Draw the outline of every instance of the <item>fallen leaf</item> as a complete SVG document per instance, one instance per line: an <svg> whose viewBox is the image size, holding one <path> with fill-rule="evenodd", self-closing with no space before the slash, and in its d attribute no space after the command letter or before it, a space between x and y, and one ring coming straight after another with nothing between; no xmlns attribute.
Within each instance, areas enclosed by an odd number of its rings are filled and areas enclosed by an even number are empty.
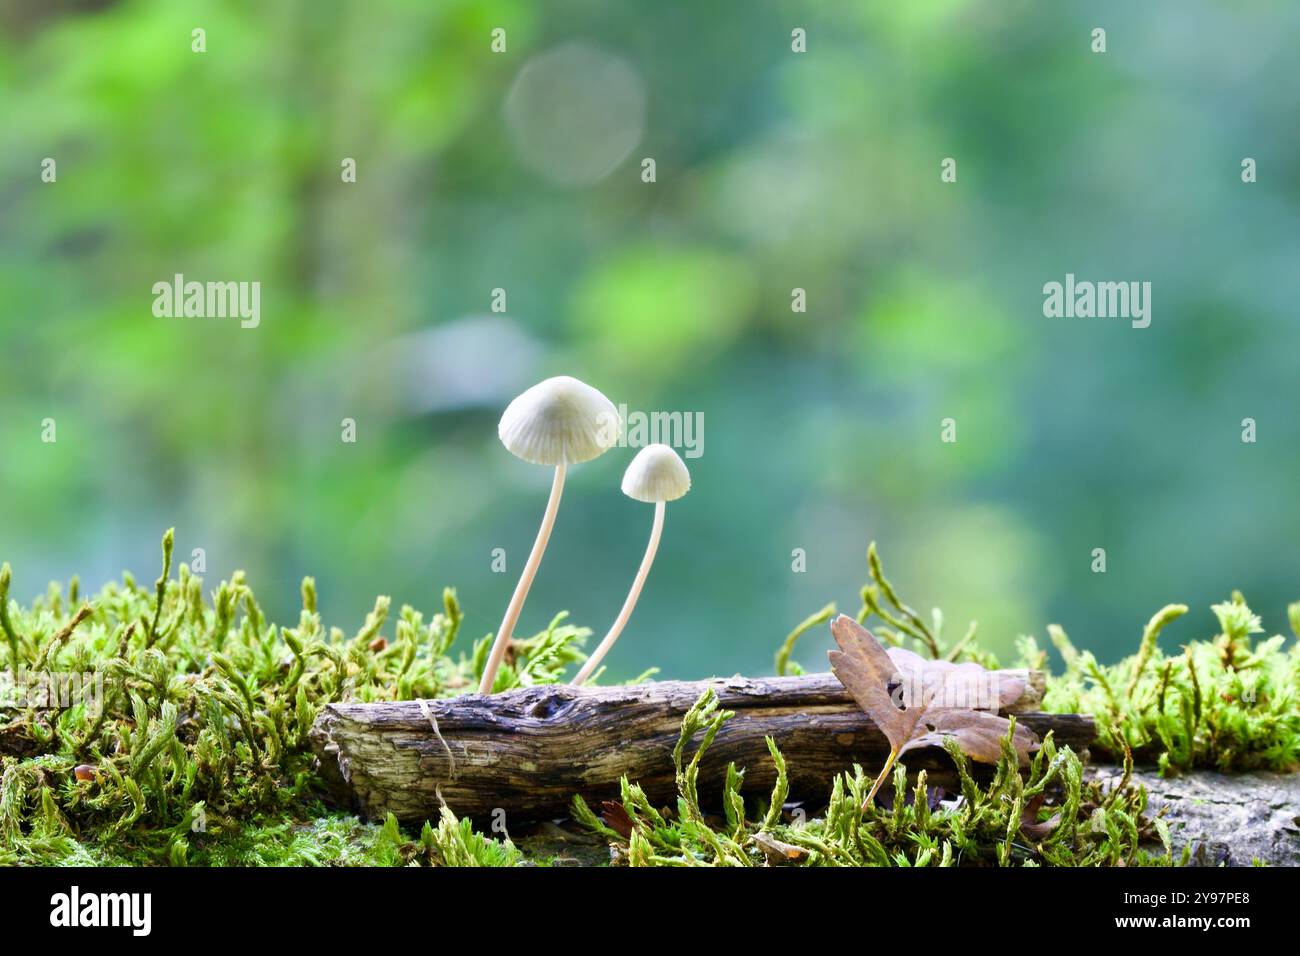
<svg viewBox="0 0 1300 956"><path fill-rule="evenodd" d="M768 834L761 831L753 835L752 840L763 853L769 865L776 866L794 865L806 861L809 855L809 851L803 848L780 841Z"/></svg>
<svg viewBox="0 0 1300 956"><path fill-rule="evenodd" d="M930 698L937 693L930 705L993 712L1011 706L1024 695L1026 680L1003 672L990 671L972 662L958 664L943 660L930 660L902 647L890 647L885 652L897 670L897 674L890 684L896 703L904 701L899 692L909 695L905 699ZM868 631L851 618L844 618L865 636L874 638Z"/></svg>
<svg viewBox="0 0 1300 956"><path fill-rule="evenodd" d="M1046 838L1059 826L1061 817L1059 811L1044 821L1038 821L1038 814L1045 802L1044 794L1038 794L1030 799L1023 809L1021 816L1021 831L1032 840L1037 841Z"/></svg>
<svg viewBox="0 0 1300 956"><path fill-rule="evenodd" d="M603 801L601 818L612 829L625 839L629 839L635 826L624 806L618 801Z"/></svg>
<svg viewBox="0 0 1300 956"><path fill-rule="evenodd" d="M996 763L1001 753L1001 742L1012 726L1010 721L997 715L996 710L1018 697L1023 688L1019 681L1002 679L978 665L926 660L906 649L894 648L887 652L877 639L853 618L840 614L830 625L839 649L828 652L832 671L890 742L890 756L863 805L870 803L898 757L913 749L941 745L951 736L968 756L979 762ZM1011 741L1023 762L1039 741L1029 729L1017 724Z"/></svg>

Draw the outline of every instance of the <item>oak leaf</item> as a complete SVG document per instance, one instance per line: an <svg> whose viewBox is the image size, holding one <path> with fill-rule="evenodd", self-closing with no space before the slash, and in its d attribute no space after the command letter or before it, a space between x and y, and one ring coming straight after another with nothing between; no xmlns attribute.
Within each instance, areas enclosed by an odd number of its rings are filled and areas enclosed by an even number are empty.
<svg viewBox="0 0 1300 956"><path fill-rule="evenodd" d="M1023 681L992 672L972 663L960 664L923 658L903 648L885 649L867 629L850 617L840 614L830 625L838 649L829 652L832 671L891 744L889 757L865 802L869 805L898 757L911 750L929 746L942 746L945 738L953 738L965 754L978 762L996 763L1001 753L1001 744L1013 724L996 712L1019 697L1024 689ZM1039 742L1033 732L1017 723L1011 743L1023 762Z"/></svg>

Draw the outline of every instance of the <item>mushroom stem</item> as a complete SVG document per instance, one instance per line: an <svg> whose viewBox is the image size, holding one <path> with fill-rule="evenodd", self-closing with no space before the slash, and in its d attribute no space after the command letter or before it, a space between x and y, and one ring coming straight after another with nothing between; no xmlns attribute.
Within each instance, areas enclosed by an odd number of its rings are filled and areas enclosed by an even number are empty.
<svg viewBox="0 0 1300 956"><path fill-rule="evenodd" d="M551 492L537 536L496 635L479 687L479 694L490 694L526 598L544 553L556 518L565 480L566 465L562 463L556 466Z"/></svg>
<svg viewBox="0 0 1300 956"><path fill-rule="evenodd" d="M655 514L649 541L641 564L627 597L617 618L604 638L571 682L573 686L582 685L589 677L599 663L612 647L628 621L638 599L657 551L663 528L665 511L665 501L658 501L655 505Z"/></svg>

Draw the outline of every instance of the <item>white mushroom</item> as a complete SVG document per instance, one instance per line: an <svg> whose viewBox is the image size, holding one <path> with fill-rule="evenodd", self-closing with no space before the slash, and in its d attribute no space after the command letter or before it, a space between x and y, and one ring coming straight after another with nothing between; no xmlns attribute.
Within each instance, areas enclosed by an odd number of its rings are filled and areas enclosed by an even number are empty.
<svg viewBox="0 0 1300 956"><path fill-rule="evenodd" d="M596 458L614 444L618 436L619 420L617 409L601 392L574 378L562 376L548 379L530 388L513 400L504 413L498 428L499 439L511 453L527 462L555 467L551 492L538 534L496 635L480 681L479 694L490 693L549 538L556 516L563 488L567 466Z"/></svg>
<svg viewBox="0 0 1300 956"><path fill-rule="evenodd" d="M583 684L615 643L631 615L653 562L662 533L666 502L680 498L690 490L691 480L685 464L672 448L663 444L651 444L638 453L625 472L621 488L625 494L636 500L655 504L655 513L649 541L641 564L621 611L607 634L571 682L575 686Z"/></svg>

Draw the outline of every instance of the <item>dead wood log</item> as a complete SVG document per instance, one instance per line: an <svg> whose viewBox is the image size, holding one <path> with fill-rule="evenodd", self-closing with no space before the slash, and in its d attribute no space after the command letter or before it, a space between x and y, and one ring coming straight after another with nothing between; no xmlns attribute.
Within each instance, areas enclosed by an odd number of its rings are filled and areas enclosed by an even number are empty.
<svg viewBox="0 0 1300 956"><path fill-rule="evenodd" d="M672 756L684 714L710 684L715 688L723 708L734 711L701 761L701 798L717 800L728 761L745 769L745 792L769 793L776 773L764 739L771 735L787 759L792 797L823 797L834 777L857 762L875 769L889 752L885 738L831 674L757 679L738 677L693 682L669 681L610 687L540 686L490 696L470 695L447 700L334 704L323 709L311 736L324 776L355 809L373 819L391 812L406 822L437 817L440 796L458 816L482 817L501 807L515 820L563 815L577 792L590 802L617 797L621 775L641 784L653 801L671 803L676 792ZM1093 739L1095 728L1091 717L1023 712L1018 718L1041 736L1050 730L1058 743L1082 749ZM1025 712L1041 701L1043 675L1020 671L1026 690L1008 710ZM949 757L939 749L908 753L908 768L949 768Z"/></svg>
<svg viewBox="0 0 1300 956"><path fill-rule="evenodd" d="M1148 791L1147 817L1154 818L1160 813L1168 824L1176 858L1186 845L1191 847L1193 866L1251 866L1257 861L1269 866L1300 866L1300 773L1280 773L1265 771L1226 773L1200 769L1177 776L1163 777L1153 768L1138 769L1132 773L1131 782ZM1119 767L1088 767L1087 777L1114 787L1124 776ZM1159 845L1152 845L1153 852L1161 852Z"/></svg>

